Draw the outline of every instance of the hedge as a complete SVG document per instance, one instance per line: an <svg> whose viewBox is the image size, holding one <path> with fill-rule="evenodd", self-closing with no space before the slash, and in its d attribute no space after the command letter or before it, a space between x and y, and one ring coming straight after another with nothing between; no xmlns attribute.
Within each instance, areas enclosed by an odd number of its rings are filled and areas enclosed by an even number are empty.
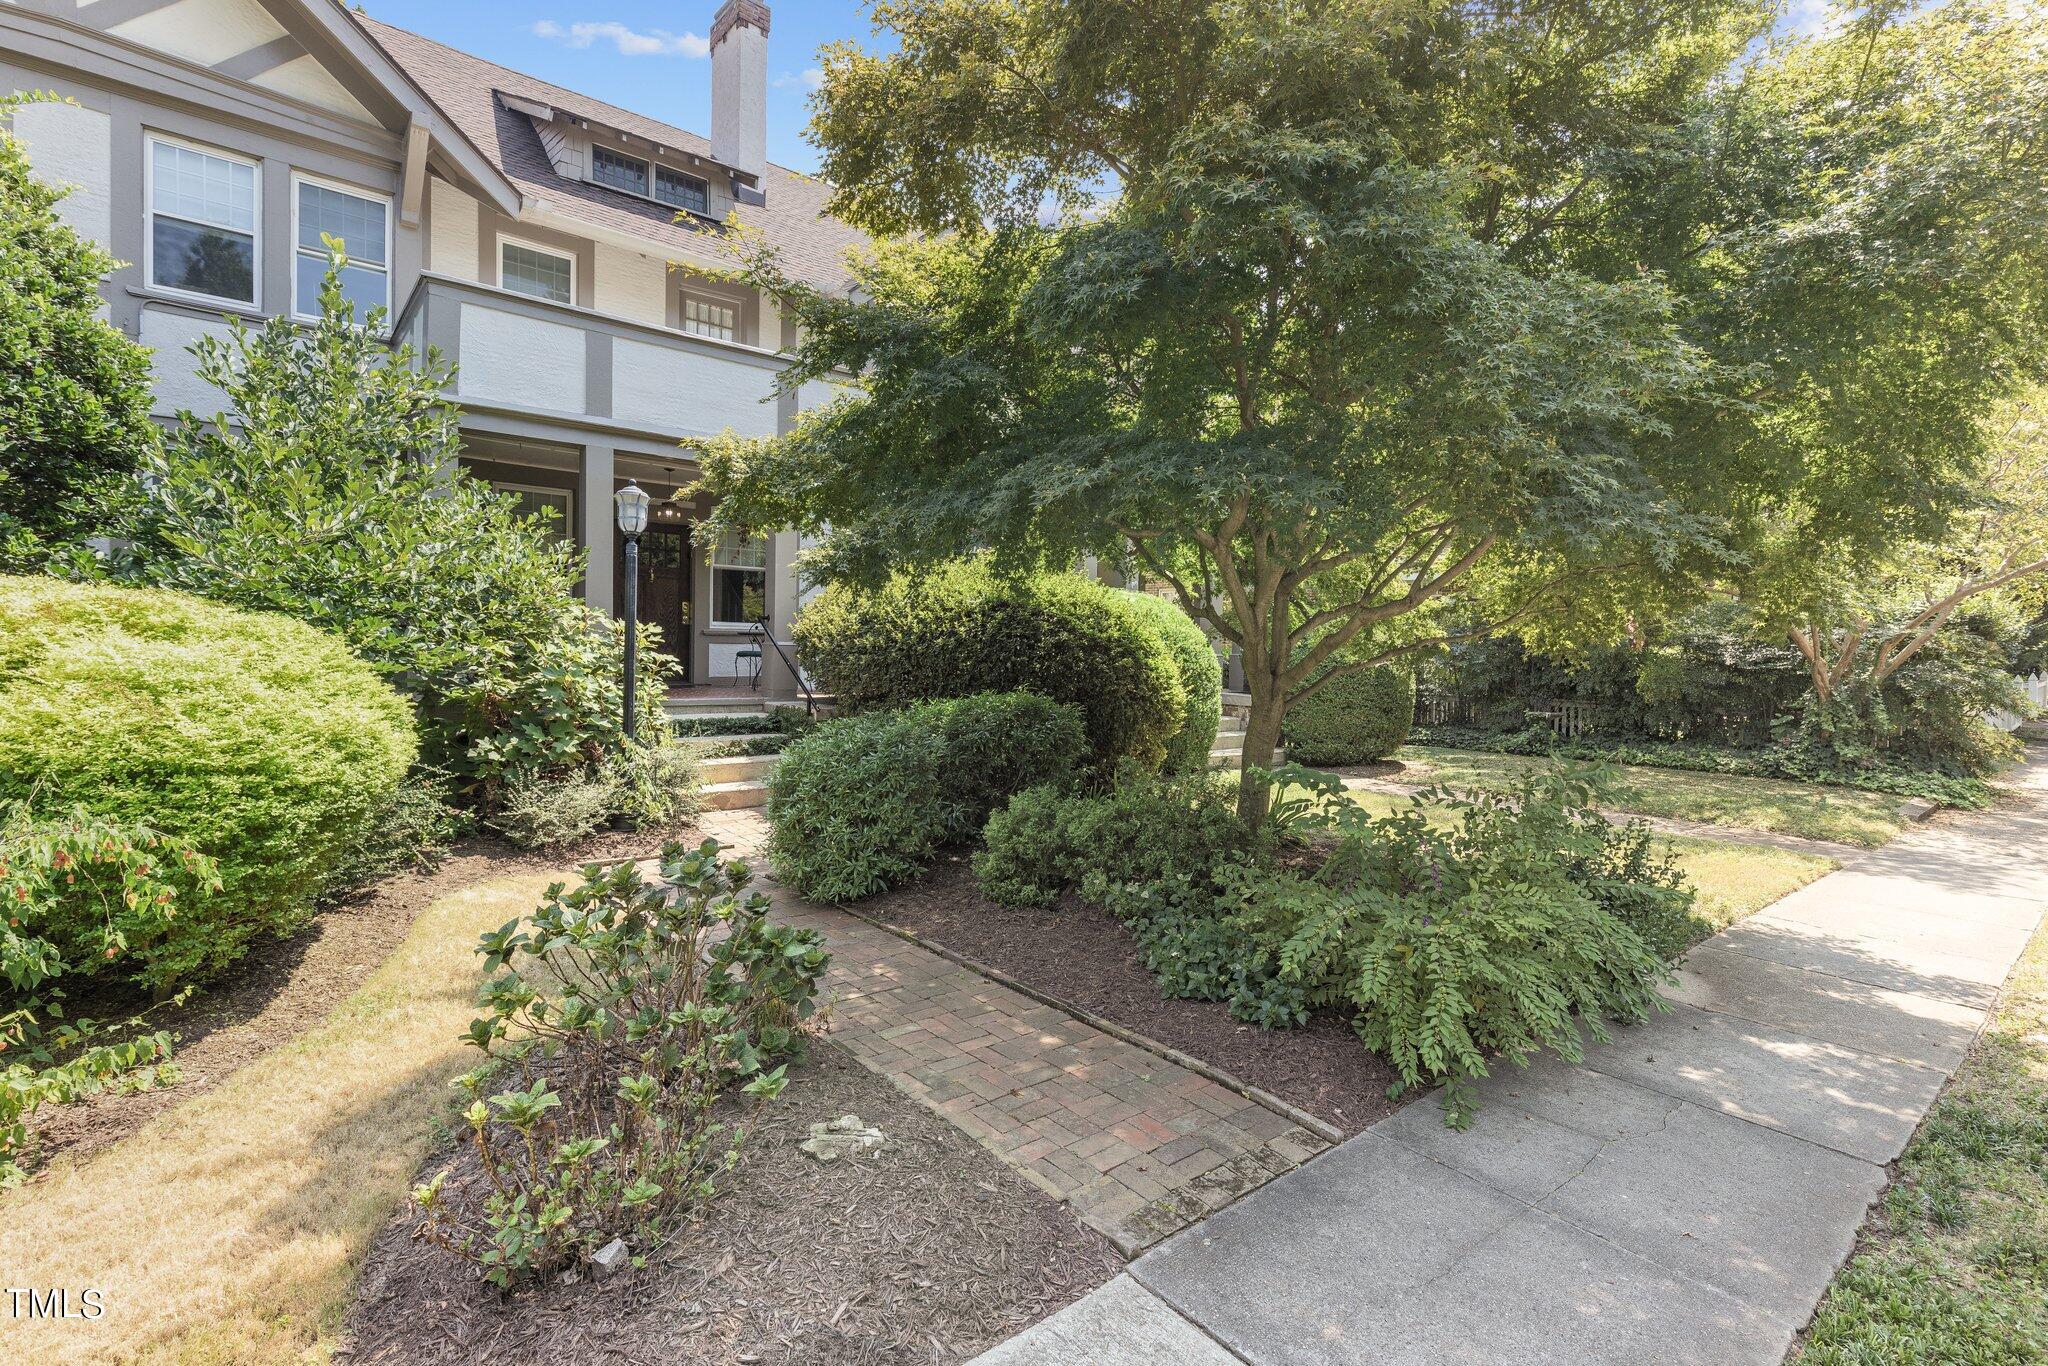
<svg viewBox="0 0 2048 1366"><path fill-rule="evenodd" d="M1172 775L1206 772L1220 724L1222 693L1221 663L1205 631L1175 603L1143 592L1122 592L1118 596L1156 629L1173 660L1186 695L1180 725L1168 743L1164 771Z"/></svg>
<svg viewBox="0 0 2048 1366"><path fill-rule="evenodd" d="M411 708L339 642L305 625L275 615L246 613L175 592L67 584L53 579L0 578L0 803L26 801L34 811L54 815L81 805L96 815L148 826L190 843L219 863L222 890L189 907L162 939L135 948L140 979L158 988L205 975L238 958L258 932L288 930L303 920L337 862L387 810L418 752ZM43 933L68 951L62 926Z"/></svg>
<svg viewBox="0 0 2048 1366"><path fill-rule="evenodd" d="M1025 691L921 703L901 710L866 713L827 721L791 745L770 778L767 811L773 828L768 848L778 877L806 897L838 903L878 893L911 878L942 848L976 836L991 813L1024 788L1068 780L1086 757L1086 742L1076 710Z"/></svg>
<svg viewBox="0 0 2048 1366"><path fill-rule="evenodd" d="M1303 700L1290 705L1282 725L1289 760L1312 765L1344 765L1368 762L1385 758L1406 743L1414 718L1415 682L1409 671L1377 666L1332 678Z"/></svg>
<svg viewBox="0 0 2048 1366"><path fill-rule="evenodd" d="M974 561L919 575L900 575L877 591L834 585L805 608L794 629L800 659L846 712L870 711L984 692L1027 690L1080 711L1093 757L1105 767L1127 758L1155 771L1165 761L1189 706L1174 652L1132 596L1069 573L1004 579Z"/></svg>

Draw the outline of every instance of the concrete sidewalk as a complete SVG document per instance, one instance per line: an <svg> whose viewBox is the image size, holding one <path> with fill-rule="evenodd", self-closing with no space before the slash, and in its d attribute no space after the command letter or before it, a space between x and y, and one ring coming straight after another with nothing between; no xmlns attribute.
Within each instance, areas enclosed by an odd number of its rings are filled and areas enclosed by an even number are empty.
<svg viewBox="0 0 2048 1366"><path fill-rule="evenodd" d="M1585 1067L1548 1061L1483 1082L1480 1117L1464 1134L1445 1129L1434 1103L1418 1103L1154 1249L1110 1285L980 1359L989 1366L1167 1363L1770 1363L1781 1359L1847 1254L1895 1159L1969 1045L2048 902L2048 761L2036 758L2017 777L2023 809L1963 816L1908 834L1706 942L1687 959L1669 1013L1589 1050Z"/></svg>

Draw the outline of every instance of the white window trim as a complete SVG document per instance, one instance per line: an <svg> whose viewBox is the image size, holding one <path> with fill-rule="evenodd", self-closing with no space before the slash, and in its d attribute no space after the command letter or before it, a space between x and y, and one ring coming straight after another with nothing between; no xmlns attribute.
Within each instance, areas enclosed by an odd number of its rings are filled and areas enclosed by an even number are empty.
<svg viewBox="0 0 2048 1366"><path fill-rule="evenodd" d="M691 290L686 286L679 290L678 330L698 339L731 344L747 344L742 340L745 331L746 311L742 301L729 296ZM721 337L711 333L694 331L690 325L689 308L692 301L704 307L722 310L730 315L729 335Z"/></svg>
<svg viewBox="0 0 2048 1366"><path fill-rule="evenodd" d="M592 143L586 178L587 182L601 188L642 198L652 198L656 164L646 158L595 143ZM600 152L618 160L636 163L641 167L641 177L642 189L637 191L597 179L597 157Z"/></svg>
<svg viewBox="0 0 2048 1366"><path fill-rule="evenodd" d="M499 234L497 241L497 285L500 290L543 304L552 304L556 301L512 290L505 285L505 248L509 245L516 245L535 252L568 261L569 267L569 299L564 306L575 307L578 288L577 253L544 243L507 234Z"/></svg>
<svg viewBox="0 0 2048 1366"><path fill-rule="evenodd" d="M145 129L143 152L143 281L149 290L184 299L231 306L234 310L260 314L263 310L263 161L193 140ZM154 181L154 158L152 146L156 144L175 146L252 168L252 300L245 300L213 295L157 283L154 272ZM177 215L165 214L179 222L193 222Z"/></svg>
<svg viewBox="0 0 2048 1366"><path fill-rule="evenodd" d="M304 321L317 321L318 315L299 311L297 295L297 260L304 250L300 244L300 185L311 184L362 199L381 203L385 210L384 264L380 267L358 262L362 269L381 269L386 279L385 306L388 318L395 308L393 284L394 204L392 196L346 182L295 171L291 176L290 236L292 259L290 278L292 317Z"/></svg>
<svg viewBox="0 0 2048 1366"><path fill-rule="evenodd" d="M723 564L718 560L719 543L715 542L706 550L711 603L715 607L717 600L717 575L720 569L761 574L764 608L769 584L769 567L767 560L772 558L772 539L764 535L756 538L762 546L764 563L759 565ZM739 630L750 631L759 629L760 622L730 622L713 619L706 627L710 630Z"/></svg>

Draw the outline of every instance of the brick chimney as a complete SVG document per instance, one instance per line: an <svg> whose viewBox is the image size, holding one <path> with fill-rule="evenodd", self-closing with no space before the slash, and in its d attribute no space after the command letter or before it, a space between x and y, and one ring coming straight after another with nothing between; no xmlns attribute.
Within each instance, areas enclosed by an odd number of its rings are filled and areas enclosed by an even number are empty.
<svg viewBox="0 0 2048 1366"><path fill-rule="evenodd" d="M714 161L761 178L766 170L767 37L770 23L769 8L758 0L725 0L713 22L709 37L712 68L711 153ZM759 197L742 193L742 200Z"/></svg>

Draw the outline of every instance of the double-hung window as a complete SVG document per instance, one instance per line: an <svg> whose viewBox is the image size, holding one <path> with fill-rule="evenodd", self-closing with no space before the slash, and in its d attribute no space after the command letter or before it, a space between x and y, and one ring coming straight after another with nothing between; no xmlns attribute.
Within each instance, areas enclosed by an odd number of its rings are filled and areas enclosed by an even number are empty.
<svg viewBox="0 0 2048 1366"><path fill-rule="evenodd" d="M712 606L713 625L723 627L752 626L766 615L767 543L765 538L741 536L731 531L721 535L711 552Z"/></svg>
<svg viewBox="0 0 2048 1366"><path fill-rule="evenodd" d="M561 304L572 304L574 297L574 257L510 239L502 239L500 246L500 286L506 290Z"/></svg>
<svg viewBox="0 0 2048 1366"><path fill-rule="evenodd" d="M706 181L658 165L655 174L654 198L663 203L699 214L708 214L708 190Z"/></svg>
<svg viewBox="0 0 2048 1366"><path fill-rule="evenodd" d="M648 194L648 163L599 146L592 149L592 179L595 183L641 196Z"/></svg>
<svg viewBox="0 0 2048 1366"><path fill-rule="evenodd" d="M326 237L339 240L348 259L339 276L345 298L355 305L357 322L364 324L371 309L390 307L390 201L305 177L297 177L294 188L294 312L306 318L318 317L320 294L328 264Z"/></svg>
<svg viewBox="0 0 2048 1366"><path fill-rule="evenodd" d="M258 164L161 138L148 138L148 197L147 276L152 286L247 306L258 307Z"/></svg>
<svg viewBox="0 0 2048 1366"><path fill-rule="evenodd" d="M682 329L690 334L727 341L736 340L737 324L737 308L732 304L701 296L683 294L681 311Z"/></svg>
<svg viewBox="0 0 2048 1366"><path fill-rule="evenodd" d="M520 514L541 521L555 537L567 543L573 543L574 535L571 520L574 506L573 493L569 490L497 481L491 481L491 487L516 499Z"/></svg>

